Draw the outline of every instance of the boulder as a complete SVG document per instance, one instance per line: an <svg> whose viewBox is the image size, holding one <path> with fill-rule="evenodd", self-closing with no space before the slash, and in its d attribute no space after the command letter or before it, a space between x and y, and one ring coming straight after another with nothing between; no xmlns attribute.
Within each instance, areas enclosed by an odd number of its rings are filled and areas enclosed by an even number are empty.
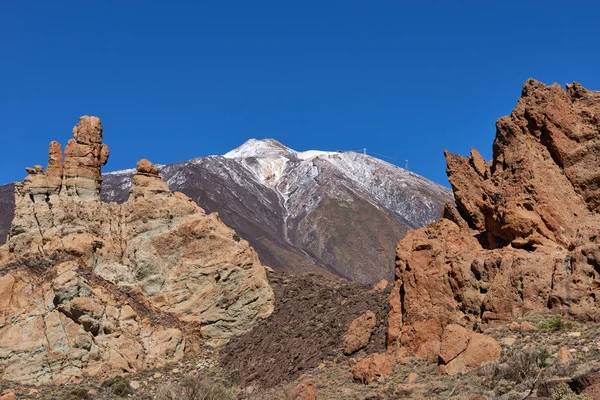
<svg viewBox="0 0 600 400"><path fill-rule="evenodd" d="M470 340L470 332L460 325L452 324L445 327L441 340L441 345L439 353L439 358L441 363L446 364L455 359L460 354L466 350Z"/></svg>
<svg viewBox="0 0 600 400"><path fill-rule="evenodd" d="M557 361L560 363L566 363L570 362L573 358L573 356L569 350L568 348L563 346L559 350L557 356Z"/></svg>
<svg viewBox="0 0 600 400"><path fill-rule="evenodd" d="M357 362L351 370L354 381L364 384L381 381L390 376L396 364L395 357L389 354L383 354L375 353Z"/></svg>
<svg viewBox="0 0 600 400"><path fill-rule="evenodd" d="M290 393L290 398L294 400L317 400L317 393L315 384L312 379L306 379L299 383Z"/></svg>
<svg viewBox="0 0 600 400"><path fill-rule="evenodd" d="M345 336L343 354L349 355L367 346L376 324L376 316L372 311L368 311L352 321Z"/></svg>

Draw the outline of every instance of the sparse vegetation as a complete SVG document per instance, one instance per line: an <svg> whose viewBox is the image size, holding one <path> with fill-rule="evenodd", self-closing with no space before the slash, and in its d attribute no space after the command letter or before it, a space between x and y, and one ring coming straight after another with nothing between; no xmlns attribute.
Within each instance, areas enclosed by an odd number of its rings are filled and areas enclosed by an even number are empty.
<svg viewBox="0 0 600 400"><path fill-rule="evenodd" d="M517 384L533 384L540 371L548 366L548 360L550 355L547 349L543 348L535 348L529 351L515 351L507 354L502 363L492 363L482 367L479 371L479 375L484 377L489 388L491 389L498 388L498 383L503 380Z"/></svg>
<svg viewBox="0 0 600 400"><path fill-rule="evenodd" d="M90 399L90 396L88 390L84 388L76 388L71 390L71 396L75 399Z"/></svg>
<svg viewBox="0 0 600 400"><path fill-rule="evenodd" d="M571 321L565 319L560 315L555 315L539 323L539 328L552 332L555 332L563 330L567 330L571 329L573 325Z"/></svg>
<svg viewBox="0 0 600 400"><path fill-rule="evenodd" d="M127 379L121 376L110 378L106 380L102 383L102 387L110 388L114 394L120 397L126 397L130 394L133 394L133 390L131 388Z"/></svg>
<svg viewBox="0 0 600 400"><path fill-rule="evenodd" d="M566 383L559 383L553 391L551 399L554 400L591 400L589 396L583 395L578 395L574 393Z"/></svg>
<svg viewBox="0 0 600 400"><path fill-rule="evenodd" d="M194 377L190 376L185 378L179 383L173 383L160 387L155 400L231 400L235 399L235 390L224 383L206 379L199 377Z"/></svg>

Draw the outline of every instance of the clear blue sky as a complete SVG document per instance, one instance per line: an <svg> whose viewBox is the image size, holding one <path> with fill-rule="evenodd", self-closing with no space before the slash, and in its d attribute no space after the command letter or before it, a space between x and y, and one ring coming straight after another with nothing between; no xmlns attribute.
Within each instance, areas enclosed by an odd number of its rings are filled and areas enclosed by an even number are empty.
<svg viewBox="0 0 600 400"><path fill-rule="evenodd" d="M66 143L80 114L99 115L105 125L104 137L112 152L106 171L133 167L138 159L147 158L156 163L170 163L204 155L222 154L251 138L272 137L297 150L318 149L362 149L394 157L400 166L408 158L412 170L447 186L443 149L467 155L470 147L476 147L489 159L497 118L510 112L519 97L522 83L530 76L547 83L578 81L590 89L600 89L599 6L597 2L531 1L301 1L40 1L3 1L0 5L0 184L24 178L24 167L46 163L48 142L55 140Z"/></svg>

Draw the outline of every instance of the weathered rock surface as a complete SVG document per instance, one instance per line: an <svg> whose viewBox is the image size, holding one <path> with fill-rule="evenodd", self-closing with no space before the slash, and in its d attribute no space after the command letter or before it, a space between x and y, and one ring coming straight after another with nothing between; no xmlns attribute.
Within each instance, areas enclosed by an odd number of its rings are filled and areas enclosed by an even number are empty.
<svg viewBox="0 0 600 400"><path fill-rule="evenodd" d="M376 316L373 312L369 310L354 320L351 323L345 336L343 354L349 355L363 348L368 345L369 341L377 322L376 320Z"/></svg>
<svg viewBox="0 0 600 400"><path fill-rule="evenodd" d="M388 354L383 354L375 353L357 362L352 369L352 374L354 381L366 384L380 381L390 376L391 375L396 364L395 356Z"/></svg>
<svg viewBox="0 0 600 400"><path fill-rule="evenodd" d="M481 330L516 319L531 311L548 309L584 320L597 320L600 316L597 300L600 296L600 246L597 239L600 228L600 163L600 92L588 91L576 83L564 89L557 85L547 86L532 79L524 84L521 98L511 115L498 119L492 161L486 162L475 149L468 158L446 153L448 176L455 195L456 207L447 204L440 220L424 228L409 232L397 247L395 287L391 294L388 339L391 348L403 347L413 354L427 344L441 341L446 325L457 324L469 330ZM444 359L453 355L453 351L443 355Z"/></svg>
<svg viewBox="0 0 600 400"><path fill-rule="evenodd" d="M217 344L248 330L260 319L269 315L273 308L273 293L255 251L231 229L224 225L215 214L207 214L185 195L171 192L159 176L156 168L147 160L139 161L129 200L122 204L99 202L100 170L108 158L108 149L102 142L102 125L97 117L82 117L66 149L64 165L59 144L52 142L46 173L40 166L29 170L30 174L21 185L16 185L16 212L6 245L0 248L0 362L1 378L26 383L64 382L85 374L102 376L160 366L181 359L186 351L193 351L200 340Z"/></svg>
<svg viewBox="0 0 600 400"><path fill-rule="evenodd" d="M313 380L308 379L301 382L290 392L290 396L292 400L317 400L317 393L315 384Z"/></svg>

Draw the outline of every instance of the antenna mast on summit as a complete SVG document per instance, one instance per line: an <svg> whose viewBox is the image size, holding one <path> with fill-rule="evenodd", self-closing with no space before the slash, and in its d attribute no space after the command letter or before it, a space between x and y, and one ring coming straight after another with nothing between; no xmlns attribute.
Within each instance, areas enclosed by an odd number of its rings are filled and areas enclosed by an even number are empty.
<svg viewBox="0 0 600 400"><path fill-rule="evenodd" d="M407 160L405 160L405 168L408 172L409 168L409 161Z"/></svg>
<svg viewBox="0 0 600 400"><path fill-rule="evenodd" d="M363 148L363 154L366 155L367 153L367 149L365 148Z"/></svg>

